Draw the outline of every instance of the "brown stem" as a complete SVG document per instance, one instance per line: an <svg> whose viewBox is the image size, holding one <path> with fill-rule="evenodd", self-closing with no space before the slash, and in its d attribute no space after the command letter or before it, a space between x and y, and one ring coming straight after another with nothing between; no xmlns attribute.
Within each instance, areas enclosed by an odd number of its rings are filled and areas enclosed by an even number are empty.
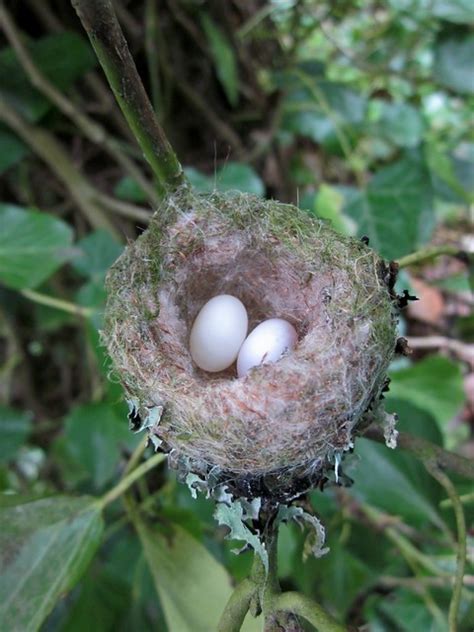
<svg viewBox="0 0 474 632"><path fill-rule="evenodd" d="M411 453L419 459L425 464L434 462L441 468L450 470L470 480L474 480L474 462L466 458L446 450L434 444L429 441L405 432L400 432L397 441L399 447ZM375 426L371 426L363 435L380 443L385 443L385 439L382 430Z"/></svg>

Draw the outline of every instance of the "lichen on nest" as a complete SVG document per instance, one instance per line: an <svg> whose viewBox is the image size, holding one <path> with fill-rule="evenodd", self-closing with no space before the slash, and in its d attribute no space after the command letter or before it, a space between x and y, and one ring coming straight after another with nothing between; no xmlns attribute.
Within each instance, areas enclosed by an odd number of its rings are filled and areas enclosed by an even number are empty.
<svg viewBox="0 0 474 632"><path fill-rule="evenodd" d="M244 194L195 195L185 188L164 200L145 232L129 246L109 271L107 282L108 299L102 336L113 362L113 368L142 419L152 411L164 411L150 425L149 432L170 455L170 464L218 483L225 482L236 495L273 497L288 499L318 482L337 455L352 447L353 432L363 424L368 409L379 399L396 341L394 300L386 281L384 261L361 241L336 233L329 225L294 207ZM248 309L250 330L265 318L279 317L291 322L300 337L295 349L275 363L258 366L238 380L233 369L210 375L194 365L189 352L189 331L200 308L213 296L226 293L238 297Z"/></svg>

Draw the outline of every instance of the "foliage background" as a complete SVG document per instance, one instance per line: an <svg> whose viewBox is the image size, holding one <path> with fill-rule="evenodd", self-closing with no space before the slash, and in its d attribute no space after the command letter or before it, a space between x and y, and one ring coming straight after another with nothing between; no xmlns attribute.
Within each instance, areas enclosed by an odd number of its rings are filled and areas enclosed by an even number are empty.
<svg viewBox="0 0 474 632"><path fill-rule="evenodd" d="M117 108L75 14L67 2L30 0L2 7L3 47L0 51L0 333L2 348L0 399L0 486L2 490L2 557L8 564L0 582L0 620L6 630L84 630L93 622L95 631L156 629L183 632L213 629L233 584L247 575L252 554L232 555L235 546L213 522L211 501L192 497L161 464L139 480L131 491L140 511L110 495L143 437L129 434L119 385L107 380L108 364L97 338L104 302L103 275L127 242L142 231L157 200L152 177ZM427 244L452 243L468 251L474 238L468 235L474 159L472 129L474 36L472 3L463 0L315 1L301 0L202 2L195 0L121 1L115 7L153 104L193 184L201 191L238 189L294 203L348 234L369 236L371 245L388 258L399 258ZM413 457L361 438L345 466L355 485L312 492L307 501L326 526L331 553L320 560L302 561L303 534L296 528L282 528L280 545L281 585L315 596L338 620L375 631L445 630L455 562L455 522L443 490ZM403 272L399 283L422 298L402 317L399 330L413 340L414 354L393 364L386 408L399 414L401 428L472 458L474 454L472 347L474 334L473 303L466 266L456 259L443 259ZM459 630L474 627L473 506L466 502L469 559L461 601ZM473 492L467 481L453 476L459 494ZM250 620L246 630L260 629Z"/></svg>

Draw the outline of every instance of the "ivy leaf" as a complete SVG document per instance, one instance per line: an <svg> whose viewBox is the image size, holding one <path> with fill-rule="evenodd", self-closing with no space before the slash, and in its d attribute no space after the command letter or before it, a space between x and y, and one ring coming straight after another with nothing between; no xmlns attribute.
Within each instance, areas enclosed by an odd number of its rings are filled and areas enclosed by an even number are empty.
<svg viewBox="0 0 474 632"><path fill-rule="evenodd" d="M412 106L406 103L383 103L380 125L380 133L396 145L400 147L415 147L421 142L425 126L422 118L418 110Z"/></svg>
<svg viewBox="0 0 474 632"><path fill-rule="evenodd" d="M462 24L474 23L474 10L471 0L433 0L430 6L431 13L438 18L455 23Z"/></svg>
<svg viewBox="0 0 474 632"><path fill-rule="evenodd" d="M184 171L192 186L201 193L210 193L216 190L221 192L236 191L251 193L259 196L263 196L265 191L264 185L261 179L252 167L243 163L233 162L228 162L216 172L215 176L208 176L193 167L187 167Z"/></svg>
<svg viewBox="0 0 474 632"><path fill-rule="evenodd" d="M406 400L421 409L430 413L437 422L442 433L446 435L447 424L459 411L464 401L464 393L462 373L459 364L447 358L436 355L432 355L411 366L391 373L390 391L387 398L396 398Z"/></svg>
<svg viewBox="0 0 474 632"><path fill-rule="evenodd" d="M104 530L100 509L93 499L87 497L73 498L59 496L33 501L23 501L16 498L3 498L0 505L0 518L2 526L0 533L0 559L2 570L0 578L0 630L36 631L59 599L77 583L98 547Z"/></svg>
<svg viewBox="0 0 474 632"><path fill-rule="evenodd" d="M355 195L345 208L345 212L356 221L359 233L367 235L370 239L371 246L388 259L395 259L411 252L429 239L435 222L433 210L433 193L430 175L423 160L415 156L408 155L397 162L378 171L366 188Z"/></svg>
<svg viewBox="0 0 474 632"><path fill-rule="evenodd" d="M0 223L2 229L0 233L0 281L15 289L32 288L37 287L57 270L73 253L71 246L73 233L70 227L62 221L50 215L38 211L28 210L12 205L0 204Z"/></svg>
<svg viewBox="0 0 474 632"><path fill-rule="evenodd" d="M455 35L441 36L435 47L434 76L442 86L462 94L474 94L474 79L472 67L472 61L474 58L474 34L468 32Z"/></svg>
<svg viewBox="0 0 474 632"><path fill-rule="evenodd" d="M71 262L72 267L83 276L94 281L103 281L107 270L122 252L123 248L121 244L106 230L101 229L92 232L76 243L80 251L77 256Z"/></svg>

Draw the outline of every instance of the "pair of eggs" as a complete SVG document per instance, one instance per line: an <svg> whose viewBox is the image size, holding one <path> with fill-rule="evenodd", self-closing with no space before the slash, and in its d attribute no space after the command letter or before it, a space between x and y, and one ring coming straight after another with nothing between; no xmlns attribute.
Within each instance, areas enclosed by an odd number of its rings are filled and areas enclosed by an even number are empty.
<svg viewBox="0 0 474 632"><path fill-rule="evenodd" d="M194 322L190 336L190 353L197 366L208 372L217 372L227 369L237 360L237 377L243 377L252 368L261 364L278 361L285 352L294 348L297 342L297 334L295 328L287 321L277 318L268 319L261 323L247 336L248 326L248 317L246 309L242 302L232 295L223 294L212 298L201 309Z"/></svg>

